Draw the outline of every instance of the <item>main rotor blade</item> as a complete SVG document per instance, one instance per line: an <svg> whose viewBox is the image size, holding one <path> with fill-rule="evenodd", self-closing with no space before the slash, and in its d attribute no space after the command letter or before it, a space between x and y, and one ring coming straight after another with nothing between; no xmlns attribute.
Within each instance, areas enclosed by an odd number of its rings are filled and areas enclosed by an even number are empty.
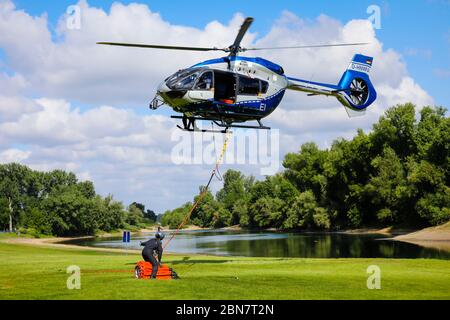
<svg viewBox="0 0 450 320"><path fill-rule="evenodd" d="M105 42L97 42L97 44L104 45L118 46L129 47L148 48L157 49L178 50L193 51L225 51L227 50L215 47L193 47L175 46L157 45L137 44L127 43Z"/></svg>
<svg viewBox="0 0 450 320"><path fill-rule="evenodd" d="M243 38L247 32L254 20L252 17L247 17L242 24L233 44L230 48L231 49L230 51L231 55L234 55L239 51L241 42L243 39Z"/></svg>
<svg viewBox="0 0 450 320"><path fill-rule="evenodd" d="M242 48L242 51L249 51L268 50L291 49L296 49L315 48L336 47L356 46L367 45L370 43L347 43L345 44L331 44L317 45L297 46L276 47L256 48Z"/></svg>

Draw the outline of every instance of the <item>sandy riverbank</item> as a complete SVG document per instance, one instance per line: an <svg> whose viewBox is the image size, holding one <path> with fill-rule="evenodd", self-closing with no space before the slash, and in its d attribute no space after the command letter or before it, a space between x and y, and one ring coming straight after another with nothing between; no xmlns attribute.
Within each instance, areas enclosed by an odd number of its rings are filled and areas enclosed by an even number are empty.
<svg viewBox="0 0 450 320"><path fill-rule="evenodd" d="M450 251L450 221L444 224L439 226L426 228L419 231L414 232L394 237L393 240L406 242L416 244L421 246L426 247L434 248L442 250Z"/></svg>
<svg viewBox="0 0 450 320"><path fill-rule="evenodd" d="M50 238L30 238L18 237L16 238L8 238L0 241L5 243L18 244L38 246L42 247L67 248L81 250L79 249L85 250L102 251L104 252L129 253L133 252L140 253L140 250L130 250L109 248L105 248L81 246L63 243L66 241L82 239L88 239L93 237L85 237L63 238L58 237Z"/></svg>
<svg viewBox="0 0 450 320"><path fill-rule="evenodd" d="M357 229L345 230L344 233L351 234L380 234L391 235L393 230L392 227L386 227L388 228L379 229L375 229L367 228Z"/></svg>

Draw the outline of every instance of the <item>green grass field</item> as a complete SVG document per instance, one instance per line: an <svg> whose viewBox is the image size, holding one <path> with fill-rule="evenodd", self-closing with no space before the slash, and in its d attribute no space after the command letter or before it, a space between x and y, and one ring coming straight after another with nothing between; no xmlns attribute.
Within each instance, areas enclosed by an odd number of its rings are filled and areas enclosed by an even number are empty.
<svg viewBox="0 0 450 320"><path fill-rule="evenodd" d="M405 299L450 299L450 261L442 260L346 259L294 259L240 258L176 255L168 255L163 258L181 276L180 280L159 281L134 279L132 271L136 261L141 260L138 254L128 254L103 252L81 249L40 247L29 245L0 243L0 299L215 299ZM369 290L366 285L367 277L366 270L369 265L377 265L382 269L381 290ZM81 290L67 290L66 283L68 276L65 269L71 265L78 265L81 269Z"/></svg>

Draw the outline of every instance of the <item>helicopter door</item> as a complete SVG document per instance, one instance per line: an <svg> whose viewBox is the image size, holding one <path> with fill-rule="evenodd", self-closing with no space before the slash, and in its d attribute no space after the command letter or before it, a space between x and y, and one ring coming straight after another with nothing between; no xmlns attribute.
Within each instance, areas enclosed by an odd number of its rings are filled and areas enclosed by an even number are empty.
<svg viewBox="0 0 450 320"><path fill-rule="evenodd" d="M232 104L236 102L236 76L232 73L228 72L224 72L215 70L214 73L215 83L215 87L214 100L225 103Z"/></svg>
<svg viewBox="0 0 450 320"><path fill-rule="evenodd" d="M189 97L196 100L209 100L214 98L214 75L212 71L207 71L202 74L201 74L193 88L189 93Z"/></svg>

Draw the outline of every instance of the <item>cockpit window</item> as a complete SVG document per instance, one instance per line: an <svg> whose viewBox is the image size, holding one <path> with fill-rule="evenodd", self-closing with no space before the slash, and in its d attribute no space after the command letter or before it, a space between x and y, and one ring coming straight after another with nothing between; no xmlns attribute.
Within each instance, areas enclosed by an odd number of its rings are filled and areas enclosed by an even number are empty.
<svg viewBox="0 0 450 320"><path fill-rule="evenodd" d="M200 71L196 70L189 69L185 70L182 70L173 75L174 76L169 77L166 83L169 88L175 90L188 90L192 89L193 86L200 73Z"/></svg>
<svg viewBox="0 0 450 320"><path fill-rule="evenodd" d="M209 71L207 71L201 75L195 87L195 89L200 90L211 90L213 86L213 72Z"/></svg>
<svg viewBox="0 0 450 320"><path fill-rule="evenodd" d="M193 71L188 69L186 71L186 69L184 70L180 70L175 73L167 78L165 81L167 82L171 82L177 79L180 79L184 77L189 74L189 73Z"/></svg>

